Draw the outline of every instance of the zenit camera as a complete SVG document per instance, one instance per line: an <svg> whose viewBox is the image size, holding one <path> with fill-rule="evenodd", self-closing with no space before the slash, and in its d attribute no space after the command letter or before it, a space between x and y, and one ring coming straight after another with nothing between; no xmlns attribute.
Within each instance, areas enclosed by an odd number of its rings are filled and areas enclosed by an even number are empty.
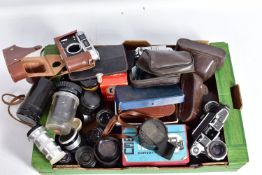
<svg viewBox="0 0 262 175"><path fill-rule="evenodd" d="M221 141L219 137L221 129L223 128L224 124L227 119L229 115L229 107L225 105L220 104L214 101L210 101L205 104L204 109L205 114L204 114L200 123L195 129L192 133L193 139L194 140L193 145L192 145L190 150L190 154L196 157L197 157L201 154L204 154L211 159L217 161L223 160L226 157L227 153L227 149L226 144L222 141Z"/></svg>
<svg viewBox="0 0 262 175"><path fill-rule="evenodd" d="M79 32L75 30L75 31L71 32L55 38L55 43L59 51L61 56L65 62L67 69L71 72L82 70L86 70L91 68L95 66L95 61L100 60L99 54L92 44L88 41L84 33L83 32Z"/></svg>

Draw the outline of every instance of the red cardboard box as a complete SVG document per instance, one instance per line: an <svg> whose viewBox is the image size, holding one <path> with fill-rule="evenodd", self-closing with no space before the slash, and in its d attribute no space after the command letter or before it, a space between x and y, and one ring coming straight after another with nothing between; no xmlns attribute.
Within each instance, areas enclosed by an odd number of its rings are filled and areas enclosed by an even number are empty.
<svg viewBox="0 0 262 175"><path fill-rule="evenodd" d="M101 92L104 100L109 101L114 101L115 89L116 86L123 86L128 85L127 74L128 73L120 73L116 74L105 76L102 77L102 83L100 83Z"/></svg>

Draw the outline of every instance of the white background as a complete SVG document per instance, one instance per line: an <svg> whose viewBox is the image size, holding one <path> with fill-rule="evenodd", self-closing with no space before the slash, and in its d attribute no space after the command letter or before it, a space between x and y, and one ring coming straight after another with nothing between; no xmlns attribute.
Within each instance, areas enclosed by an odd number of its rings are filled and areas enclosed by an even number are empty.
<svg viewBox="0 0 262 175"><path fill-rule="evenodd" d="M43 45L53 43L54 37L76 29L84 31L94 44L118 44L127 39L144 39L156 44L174 44L178 38L183 37L194 39L207 39L211 41L225 41L229 43L236 81L240 84L244 105L242 112L250 162L238 171L237 174L258 174L262 165L261 142L262 126L261 103L262 47L261 37L262 27L262 5L257 1L250 0L244 1L228 1L224 0L216 1L205 1L201 0L189 1L182 0L164 1L115 1L109 0L105 1L63 0L43 0L39 1L27 0L5 0L0 2L0 48L2 49L14 44L25 47L39 44ZM29 128L18 123L10 118L7 113L7 107L0 102L0 174L7 175L24 174L29 175L38 173L31 167L31 160L32 144L27 141L26 134ZM11 80L1 53L0 58L0 94L7 92L18 94L27 92L30 86L25 80L15 83Z"/></svg>

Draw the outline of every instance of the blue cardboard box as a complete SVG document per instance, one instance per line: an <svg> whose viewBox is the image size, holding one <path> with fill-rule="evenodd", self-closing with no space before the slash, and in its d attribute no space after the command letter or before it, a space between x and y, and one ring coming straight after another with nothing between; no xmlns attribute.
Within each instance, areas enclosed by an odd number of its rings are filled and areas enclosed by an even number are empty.
<svg viewBox="0 0 262 175"><path fill-rule="evenodd" d="M130 138L123 138L122 141L122 162L123 166L143 166L147 165L156 166L164 166L183 165L187 164L189 162L189 158L188 145L186 131L186 126L182 124L174 124L170 125L166 125L168 132L169 141L177 146L171 159L172 160L168 160L154 152L153 150L149 150L140 145L138 141L138 137L136 136L136 132L135 128L124 128L122 129L122 133L126 135L131 136Z"/></svg>
<svg viewBox="0 0 262 175"><path fill-rule="evenodd" d="M146 88L135 88L131 86L117 86L115 90L115 99L118 111L119 110L120 111L134 109L150 107L168 105L172 104L176 104L184 102L184 95L181 89L176 85L173 85L169 86L152 87Z"/></svg>

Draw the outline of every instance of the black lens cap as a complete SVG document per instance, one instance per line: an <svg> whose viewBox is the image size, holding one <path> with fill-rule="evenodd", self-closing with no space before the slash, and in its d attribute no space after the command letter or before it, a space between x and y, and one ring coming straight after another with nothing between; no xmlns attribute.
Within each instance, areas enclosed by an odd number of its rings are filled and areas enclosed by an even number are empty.
<svg viewBox="0 0 262 175"><path fill-rule="evenodd" d="M82 146L78 148L75 154L75 159L80 166L86 168L90 168L95 167L96 163L96 161L93 148L89 146Z"/></svg>
<svg viewBox="0 0 262 175"><path fill-rule="evenodd" d="M104 137L106 138L102 138L96 143L95 148L95 155L97 159L97 160L102 166L111 167L115 165L120 157L121 153L120 147L120 143L116 138L110 137Z"/></svg>
<svg viewBox="0 0 262 175"><path fill-rule="evenodd" d="M79 81L80 85L84 88L92 88L98 86L98 82L96 77L94 78L93 78L85 80Z"/></svg>
<svg viewBox="0 0 262 175"><path fill-rule="evenodd" d="M105 109L103 109L99 111L96 116L96 120L99 126L104 128L104 126L105 128L111 118L113 117L113 112L111 110Z"/></svg>
<svg viewBox="0 0 262 175"><path fill-rule="evenodd" d="M176 147L172 144L168 142L168 135L167 130L164 124L160 120L156 119L149 119L142 123L140 127L139 126L138 137L139 143L144 147L151 150L155 150L155 152L165 158L170 160L174 152L175 148Z"/></svg>

